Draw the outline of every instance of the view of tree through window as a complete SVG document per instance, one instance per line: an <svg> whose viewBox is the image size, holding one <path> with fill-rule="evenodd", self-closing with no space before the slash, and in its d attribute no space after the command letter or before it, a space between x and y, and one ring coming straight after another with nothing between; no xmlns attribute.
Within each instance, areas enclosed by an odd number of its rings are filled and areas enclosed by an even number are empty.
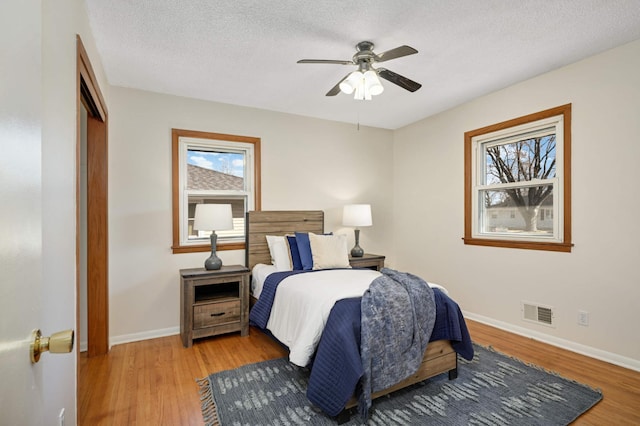
<svg viewBox="0 0 640 426"><path fill-rule="evenodd" d="M507 188L482 191L484 207L492 218L485 223L486 231L545 233L553 232L553 218L544 218L542 206L553 208L553 185L515 186L508 184L529 185L534 181L553 179L556 175L556 135L553 128L543 130L534 136L512 142L500 143L485 148L485 162L484 185L499 186L504 183Z"/></svg>

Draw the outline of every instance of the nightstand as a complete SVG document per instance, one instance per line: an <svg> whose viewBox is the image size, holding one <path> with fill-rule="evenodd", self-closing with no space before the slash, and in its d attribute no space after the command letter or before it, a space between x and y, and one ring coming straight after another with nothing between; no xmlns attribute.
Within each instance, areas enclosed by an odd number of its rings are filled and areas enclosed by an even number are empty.
<svg viewBox="0 0 640 426"><path fill-rule="evenodd" d="M180 270L181 283L180 318L180 328L182 343L187 348L192 346L193 339L239 331L243 337L249 334L248 320L249 308L249 269L241 265L224 265L218 270L207 270L203 268L184 269Z"/></svg>
<svg viewBox="0 0 640 426"><path fill-rule="evenodd" d="M381 255L371 254L366 253L361 257L353 257L349 256L349 261L350 265L354 268L364 268L371 269L379 271L384 267L385 256Z"/></svg>

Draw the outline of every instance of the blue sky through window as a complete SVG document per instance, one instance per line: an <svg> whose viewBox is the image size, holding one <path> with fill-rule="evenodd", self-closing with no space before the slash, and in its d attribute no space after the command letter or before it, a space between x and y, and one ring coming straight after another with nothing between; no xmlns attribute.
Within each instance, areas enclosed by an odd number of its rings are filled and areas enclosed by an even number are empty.
<svg viewBox="0 0 640 426"><path fill-rule="evenodd" d="M232 175L240 177L244 177L244 155L239 153L217 152L194 150L187 150L187 163L201 167Z"/></svg>

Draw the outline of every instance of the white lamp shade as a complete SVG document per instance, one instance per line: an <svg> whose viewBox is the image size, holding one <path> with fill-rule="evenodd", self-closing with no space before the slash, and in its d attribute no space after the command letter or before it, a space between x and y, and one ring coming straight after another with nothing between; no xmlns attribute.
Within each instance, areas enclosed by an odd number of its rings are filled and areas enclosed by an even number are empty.
<svg viewBox="0 0 640 426"><path fill-rule="evenodd" d="M354 71L344 80L339 84L340 90L344 93L349 94L353 93L356 89L362 85L363 74L359 71Z"/></svg>
<svg viewBox="0 0 640 426"><path fill-rule="evenodd" d="M363 226L371 226L372 224L371 206L368 204L355 204L344 206L343 213L343 219L342 224L345 226L352 226L356 227Z"/></svg>
<svg viewBox="0 0 640 426"><path fill-rule="evenodd" d="M364 77L366 90L369 94L375 96L380 94L385 90L381 83L376 72L372 70L369 70L364 73Z"/></svg>
<svg viewBox="0 0 640 426"><path fill-rule="evenodd" d="M233 229L233 224L232 209L230 204L197 204L195 210L194 229L204 231L228 230Z"/></svg>

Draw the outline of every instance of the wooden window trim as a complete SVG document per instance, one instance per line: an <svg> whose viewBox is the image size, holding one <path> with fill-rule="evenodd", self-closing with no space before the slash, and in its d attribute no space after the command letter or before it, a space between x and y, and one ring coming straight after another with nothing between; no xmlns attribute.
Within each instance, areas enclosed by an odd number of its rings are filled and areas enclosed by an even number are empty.
<svg viewBox="0 0 640 426"><path fill-rule="evenodd" d="M464 143L464 179L465 205L464 210L465 218L463 244L486 246L565 252L571 252L573 245L571 241L572 236L571 231L571 118L571 103L509 120L474 130L465 132ZM472 138L485 134L556 116L563 115L563 157L563 222L563 242L540 242L474 238L472 227L473 208L472 204L473 164L472 148L473 150Z"/></svg>
<svg viewBox="0 0 640 426"><path fill-rule="evenodd" d="M179 141L181 137L220 140L253 144L254 148L254 185L253 189L254 197L254 210L261 210L261 167L260 138L214 133L180 129L172 129L172 211L173 239L172 250L174 254L183 253L207 252L211 250L211 244L187 245L180 245L180 220L179 213L180 209L179 166ZM245 242L231 242L227 243L218 243L216 249L220 251L231 250L241 250L245 249Z"/></svg>

